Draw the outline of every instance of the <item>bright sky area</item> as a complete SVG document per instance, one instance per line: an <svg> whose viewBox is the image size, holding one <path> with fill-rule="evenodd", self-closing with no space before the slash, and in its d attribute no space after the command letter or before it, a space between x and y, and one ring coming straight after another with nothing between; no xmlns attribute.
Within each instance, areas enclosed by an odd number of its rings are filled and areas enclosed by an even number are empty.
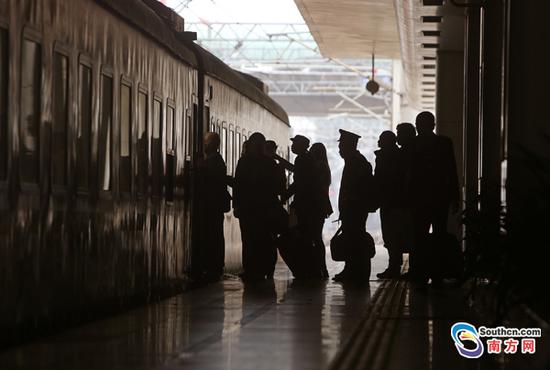
<svg viewBox="0 0 550 370"><path fill-rule="evenodd" d="M179 13L182 15L186 22L194 23L202 21L211 23L305 23L293 0L193 0L185 8L181 5L187 3L187 0L164 0L163 2L168 6L177 10L182 9Z"/></svg>

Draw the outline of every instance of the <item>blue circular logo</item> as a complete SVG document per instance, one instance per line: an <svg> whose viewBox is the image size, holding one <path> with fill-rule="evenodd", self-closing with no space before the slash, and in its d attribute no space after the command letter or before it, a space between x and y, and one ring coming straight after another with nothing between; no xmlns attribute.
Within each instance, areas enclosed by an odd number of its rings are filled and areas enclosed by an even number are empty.
<svg viewBox="0 0 550 370"><path fill-rule="evenodd" d="M454 341L459 354L463 357L472 359L473 358L478 358L482 355L484 351L484 347L482 342L479 337L477 330L474 326L468 323L462 322L458 322L453 325L451 329L451 336ZM468 348L466 347L465 343L469 343Z"/></svg>

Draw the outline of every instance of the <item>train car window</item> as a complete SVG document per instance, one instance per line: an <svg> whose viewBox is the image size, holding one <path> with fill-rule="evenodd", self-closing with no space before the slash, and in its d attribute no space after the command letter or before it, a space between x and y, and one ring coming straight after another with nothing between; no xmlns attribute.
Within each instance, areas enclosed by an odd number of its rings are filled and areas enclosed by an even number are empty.
<svg viewBox="0 0 550 370"><path fill-rule="evenodd" d="M138 127L138 169L137 173L138 191L139 194L146 194L148 189L149 153L149 141L148 118L148 97L145 91L139 91L138 96L137 129Z"/></svg>
<svg viewBox="0 0 550 370"><path fill-rule="evenodd" d="M167 105L166 120L166 148L167 152L173 154L176 146L176 135L175 114L174 109L171 105Z"/></svg>
<svg viewBox="0 0 550 370"><path fill-rule="evenodd" d="M214 117L211 117L210 120L210 131L212 132L216 132L216 127Z"/></svg>
<svg viewBox="0 0 550 370"><path fill-rule="evenodd" d="M59 186L64 186L67 182L67 154L68 100L69 72L69 62L68 57L58 52L54 52L53 63L53 102L52 143L52 184Z"/></svg>
<svg viewBox="0 0 550 370"><path fill-rule="evenodd" d="M186 109L186 116L184 122L184 151L186 158L185 158L187 161L187 157L190 156L191 137L191 133L190 129L191 129L192 118L191 113L189 109ZM195 106L194 109L195 111Z"/></svg>
<svg viewBox="0 0 550 370"><path fill-rule="evenodd" d="M165 187L165 199L169 202L173 201L174 197L175 173L175 155L178 141L177 136L178 138L176 127L175 110L170 100L167 100L166 113L166 148L165 171L165 179L164 183Z"/></svg>
<svg viewBox="0 0 550 370"><path fill-rule="evenodd" d="M242 151L241 145L242 147L241 140L241 133L237 132L236 135L236 155L237 161L241 156L241 149Z"/></svg>
<svg viewBox="0 0 550 370"><path fill-rule="evenodd" d="M229 132L228 147L228 160L227 167L228 175L233 175L234 165L234 133L231 129Z"/></svg>
<svg viewBox="0 0 550 370"><path fill-rule="evenodd" d="M162 103L159 99L154 99L153 108L153 129L152 152L152 191L154 195L160 196L162 193L162 179L163 173L162 150L162 130L163 132L162 123Z"/></svg>
<svg viewBox="0 0 550 370"><path fill-rule="evenodd" d="M7 129L8 125L7 117L8 97L8 45L9 43L7 30L0 28L0 180L5 180L7 177L8 135Z"/></svg>
<svg viewBox="0 0 550 370"><path fill-rule="evenodd" d="M28 182L34 183L38 182L39 170L39 130L40 108L41 76L41 44L24 38L22 46L21 65L21 100L20 107L21 111L20 122L21 148L21 181Z"/></svg>
<svg viewBox="0 0 550 370"><path fill-rule="evenodd" d="M193 118L193 124L188 125L187 146L187 150L188 150L187 154L189 157L189 161L191 158L191 152L192 154L194 150L191 145L195 145L193 140L192 139L195 134L193 132L198 131L199 117L198 105L197 103L193 103L193 115L192 120ZM205 109L210 109L207 107L205 107Z"/></svg>
<svg viewBox="0 0 550 370"><path fill-rule="evenodd" d="M111 187L111 140L112 126L113 104L113 81L112 77L104 74L102 74L101 81L101 112L99 128L99 137L98 141L99 145L98 157L99 177L99 185L101 190L105 191L109 191Z"/></svg>
<svg viewBox="0 0 550 370"><path fill-rule="evenodd" d="M121 84L120 97L120 152L119 175L119 191L123 193L131 193L131 174L132 176L131 167L131 87L125 84Z"/></svg>
<svg viewBox="0 0 550 370"><path fill-rule="evenodd" d="M79 115L76 139L77 143L76 170L77 177L76 182L78 188L84 189L88 188L89 182L89 174L90 152L91 147L90 142L91 137L92 91L92 69L88 66L84 64L79 64Z"/></svg>
<svg viewBox="0 0 550 370"><path fill-rule="evenodd" d="M227 130L224 126L224 128L222 128L220 140L221 141L220 154L222 155L223 159L226 163L227 166Z"/></svg>

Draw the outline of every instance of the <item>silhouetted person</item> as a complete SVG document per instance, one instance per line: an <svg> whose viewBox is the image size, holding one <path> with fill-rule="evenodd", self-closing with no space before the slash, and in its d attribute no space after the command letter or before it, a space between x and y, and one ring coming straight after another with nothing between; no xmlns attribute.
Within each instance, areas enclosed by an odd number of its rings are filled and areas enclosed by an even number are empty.
<svg viewBox="0 0 550 370"><path fill-rule="evenodd" d="M412 201L415 196L412 189L412 170L414 151L416 136L416 130L413 124L406 122L396 125L397 138L397 142L403 155L404 163L405 177L403 181L403 185L400 190L404 197L405 201L403 205L404 214L402 230L403 234L403 239L405 242L403 252L410 252L413 250L415 242L414 237L412 215ZM408 273L407 273L402 276L407 277Z"/></svg>
<svg viewBox="0 0 550 370"><path fill-rule="evenodd" d="M274 161L264 155L265 137L260 133L254 133L247 139L246 154L239 159L236 170L233 203L235 215L239 218L242 240L242 256L244 272L242 276L244 280L261 280L272 273L273 249L273 237L269 223L268 210L278 203L277 192L277 180L274 175L276 171Z"/></svg>
<svg viewBox="0 0 550 370"><path fill-rule="evenodd" d="M456 212L458 208L459 194L457 171L452 141L447 137L434 134L435 118L430 112L425 111L416 116L416 127L418 134L415 140L412 165L411 186L414 196L412 204L415 241L414 251L411 255L411 268L412 278L422 282L427 281L430 258L427 254L427 240L431 226L434 234L446 233L449 208Z"/></svg>
<svg viewBox="0 0 550 370"><path fill-rule="evenodd" d="M314 160L317 176L318 176L315 191L316 201L319 206L319 212L315 215L315 219L312 221L314 229L314 243L315 247L319 253L319 261L321 277L328 278L329 276L326 264L326 255L325 246L323 240L323 228L325 219L329 217L333 212L329 196L329 189L331 182L331 171L329 165L325 146L321 143L314 143L310 149L310 153Z"/></svg>
<svg viewBox="0 0 550 370"><path fill-rule="evenodd" d="M314 245L316 231L319 227L319 221L322 217L321 205L317 202L316 193L316 189L318 189L318 176L315 162L308 150L309 144L309 139L301 135L297 135L291 139L292 143L291 149L297 156L294 163L294 171L293 182L289 187L286 194L286 199L294 194L294 199L291 205L296 214L297 222L297 226L306 238ZM311 256L315 261L319 261L319 257ZM318 275L321 276L321 270Z"/></svg>
<svg viewBox="0 0 550 370"><path fill-rule="evenodd" d="M204 160L200 163L199 170L201 182L200 190L201 208L204 216L202 225L204 225L203 234L203 245L201 249L202 277L208 281L213 281L218 279L223 275L225 251L223 223L224 223L224 212L229 211L229 195L227 191L226 178L226 165L222 157L219 152L220 142L220 138L217 133L209 132L204 137L203 145L204 153Z"/></svg>
<svg viewBox="0 0 550 370"><path fill-rule="evenodd" d="M338 206L342 225L342 231L351 244L349 248L350 254L346 260L344 270L333 278L338 281L368 281L370 274L370 258L368 254L367 246L362 244L369 209L368 203L369 192L373 191L373 182L372 167L366 159L357 149L357 143L360 136L344 130L340 130L339 151L345 163L341 181Z"/></svg>
<svg viewBox="0 0 550 370"><path fill-rule="evenodd" d="M396 134L397 143L408 160L412 159L412 158L416 136L416 130L413 124L406 122L404 122L397 125L396 128L397 136Z"/></svg>
<svg viewBox="0 0 550 370"><path fill-rule="evenodd" d="M276 156L277 144L272 140L267 140L264 147L264 152L265 156L272 160L274 164L273 168L274 172L273 176L275 183L277 196L282 197L286 190L286 181L285 168L281 163L276 161ZM278 256L276 246L272 243L268 252L271 256L271 264L267 274L267 278L273 278L274 273ZM282 215L274 209L274 218ZM272 206L282 208L283 205L275 204ZM273 232L273 237L276 237L276 232ZM284 212L281 208L279 212ZM286 223L288 224L288 218Z"/></svg>
<svg viewBox="0 0 550 370"><path fill-rule="evenodd" d="M272 140L267 140L264 147L264 153L268 158L272 159L275 164L276 168L277 188L277 194L282 197L286 190L286 180L285 167L280 161L276 161L278 156L276 152L277 148L277 144Z"/></svg>
<svg viewBox="0 0 550 370"><path fill-rule="evenodd" d="M241 157L245 156L247 151L248 140L245 140L242 144Z"/></svg>
<svg viewBox="0 0 550 370"><path fill-rule="evenodd" d="M403 229L407 202L407 194L403 191L403 187L406 177L406 168L405 159L403 153L397 145L396 140L396 135L390 131L383 131L380 136L378 142L380 149L375 151L376 159L376 165L374 173L374 177L376 185L378 201L380 206L380 216L382 233L384 244L388 251L389 259L389 263L388 268L383 272L376 275L380 278L396 278L400 276L402 261L402 252L407 241L403 239L406 234Z"/></svg>

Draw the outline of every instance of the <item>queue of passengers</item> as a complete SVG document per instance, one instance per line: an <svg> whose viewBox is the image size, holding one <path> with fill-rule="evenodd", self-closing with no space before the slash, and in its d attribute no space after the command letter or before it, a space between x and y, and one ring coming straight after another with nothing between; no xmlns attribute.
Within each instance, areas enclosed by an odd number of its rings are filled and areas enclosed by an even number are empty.
<svg viewBox="0 0 550 370"><path fill-rule="evenodd" d="M376 275L379 279L405 278L424 284L429 278L429 266L432 262L428 248L428 240L431 227L434 234L446 234L449 209L457 210L459 197L457 172L452 141L448 138L434 133L435 119L431 112L422 112L416 118L415 125L404 123L397 125L396 133L384 130L379 138L375 169L357 149L359 135L340 129L339 152L345 163L338 200L338 210L342 233L349 235L362 235L365 231L368 214L380 209L382 236L389 255L389 264L386 270ZM277 144L257 132L252 134L243 146L243 154L237 164L235 175L230 184L233 188L232 204L235 217L239 219L242 241L243 280L253 281L273 278L277 255L276 239L289 225L283 205L291 198L290 208L296 219L296 227L313 246L307 262L313 269L310 278L329 278L322 234L324 222L333 212L329 197L331 177L325 146L321 143L310 144L309 139L301 135L291 137L291 150L296 156L293 164L276 155ZM207 133L204 139L205 158L199 169L201 180L198 190L202 193L202 218L209 226L201 238L203 262L199 268L199 274L208 281L219 279L223 273L224 250L223 229L223 214L230 210L230 196L227 191L226 168L219 151L220 139L216 133ZM370 276L370 260L365 255L361 237L351 237L344 270L333 278L338 281L368 281ZM409 273L401 275L404 251L410 252ZM287 187L286 172L293 173L293 182Z"/></svg>

